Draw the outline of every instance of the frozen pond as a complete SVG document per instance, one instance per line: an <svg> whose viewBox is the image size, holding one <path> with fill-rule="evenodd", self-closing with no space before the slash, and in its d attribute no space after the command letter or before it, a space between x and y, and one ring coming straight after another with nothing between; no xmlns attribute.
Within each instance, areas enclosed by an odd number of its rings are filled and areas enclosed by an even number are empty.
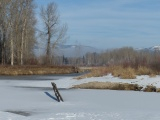
<svg viewBox="0 0 160 120"><path fill-rule="evenodd" d="M44 76L26 76L22 76L12 79L5 77L1 77L0 84L0 120L159 120L160 118L160 104L159 106L160 94L158 93L151 93L128 91L123 91L101 90L90 90L72 89L68 89L72 84L76 84L80 81L75 80L72 75L64 76L57 76L48 75ZM65 102L57 102L54 98L55 98L54 93L52 89L51 82L55 82L60 90L59 90Z"/></svg>

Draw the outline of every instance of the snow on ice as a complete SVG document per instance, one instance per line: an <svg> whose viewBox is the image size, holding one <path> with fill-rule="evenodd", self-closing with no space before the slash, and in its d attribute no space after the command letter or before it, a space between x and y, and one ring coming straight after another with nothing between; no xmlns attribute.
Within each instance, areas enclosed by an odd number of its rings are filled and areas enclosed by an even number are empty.
<svg viewBox="0 0 160 120"><path fill-rule="evenodd" d="M109 74L108 76L88 78L81 80L77 80L72 77L65 77L54 80L21 80L0 80L0 120L160 120L160 103L159 105L160 98L160 93L152 93L133 91L94 90L76 89L67 89L75 85L94 81L107 82L117 82L138 84L144 87L147 85L153 85L160 88L160 76L158 76L151 78L148 76L139 76L135 79L130 80L126 80L120 79ZM45 92L49 94L54 97L54 94L52 89L51 82L55 82L65 102L58 102L46 95Z"/></svg>

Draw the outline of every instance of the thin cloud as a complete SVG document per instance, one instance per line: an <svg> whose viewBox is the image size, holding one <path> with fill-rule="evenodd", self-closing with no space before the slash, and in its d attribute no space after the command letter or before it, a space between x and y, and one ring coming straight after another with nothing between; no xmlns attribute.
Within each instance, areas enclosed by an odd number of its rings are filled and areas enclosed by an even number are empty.
<svg viewBox="0 0 160 120"><path fill-rule="evenodd" d="M156 44L158 39L160 39L159 30L160 26L159 22L160 18L160 10L159 1L157 0L152 1L152 5L150 0L99 0L101 1L95 0L59 0L55 0L55 2L57 2L61 16L62 22L65 21L64 22L68 23L69 29L68 34L70 35L71 41L77 41L77 40L84 44L94 40L96 44L92 43L96 46L98 41L100 47L108 47L113 46L112 41L112 40L119 41L116 43L123 46L123 42L127 44L132 43L136 43L134 44L129 44L134 47L140 46L140 42L153 40L152 41ZM145 42L144 45L148 46L148 43L152 43L150 42ZM107 42L108 43L106 46L102 43L106 43ZM109 45L108 41L112 42L111 43L110 45ZM122 42L121 44L117 43ZM124 41L126 40L127 42Z"/></svg>

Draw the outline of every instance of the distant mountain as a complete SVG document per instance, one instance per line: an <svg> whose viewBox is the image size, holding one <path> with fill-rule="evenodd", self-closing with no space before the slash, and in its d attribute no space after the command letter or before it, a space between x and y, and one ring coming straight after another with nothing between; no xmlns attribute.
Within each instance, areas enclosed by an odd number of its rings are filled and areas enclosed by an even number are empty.
<svg viewBox="0 0 160 120"><path fill-rule="evenodd" d="M149 50L154 51L160 51L160 45L156 46L154 46L149 48Z"/></svg>
<svg viewBox="0 0 160 120"><path fill-rule="evenodd" d="M159 51L160 53L160 45L156 45L158 46L154 46L147 48L137 48L134 50L142 51L140 50L145 51L152 51L150 52Z"/></svg>
<svg viewBox="0 0 160 120"><path fill-rule="evenodd" d="M90 46L78 45L57 45L54 51L55 54L59 56L72 57L82 57L87 53L92 53L97 52L95 53L100 53L103 51L101 50ZM142 51L140 50L147 51L152 51L150 52L159 51L160 53L160 45L156 45L158 46L154 46L147 48L137 48L134 50ZM36 56L44 55L45 53L45 49L37 46L36 45L34 51Z"/></svg>
<svg viewBox="0 0 160 120"><path fill-rule="evenodd" d="M101 50L90 46L78 45L57 45L54 51L56 55L57 54L58 56L62 56L64 55L66 57L81 57L85 55L87 53L95 53L93 52L100 53L101 51ZM34 52L35 50L35 54L38 56L43 55L41 54L45 54L45 49L43 48L39 48L41 47L36 46Z"/></svg>
<svg viewBox="0 0 160 120"><path fill-rule="evenodd" d="M93 47L80 45L60 45L56 47L55 52L57 54L61 56L64 55L66 57L81 57L85 55L85 54L91 52L89 53L97 52L95 53L100 53L100 50Z"/></svg>

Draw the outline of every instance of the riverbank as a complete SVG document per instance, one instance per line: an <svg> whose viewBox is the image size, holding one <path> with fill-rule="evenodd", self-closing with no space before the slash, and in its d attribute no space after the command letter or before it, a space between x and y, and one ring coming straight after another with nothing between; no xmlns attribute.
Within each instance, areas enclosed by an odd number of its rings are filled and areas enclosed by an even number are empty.
<svg viewBox="0 0 160 120"><path fill-rule="evenodd" d="M53 74L66 74L77 73L78 71L75 67L71 66L41 66L43 65L39 66L35 65L37 66L0 66L0 75L12 75L10 76L14 75L12 76L23 75L38 75Z"/></svg>

